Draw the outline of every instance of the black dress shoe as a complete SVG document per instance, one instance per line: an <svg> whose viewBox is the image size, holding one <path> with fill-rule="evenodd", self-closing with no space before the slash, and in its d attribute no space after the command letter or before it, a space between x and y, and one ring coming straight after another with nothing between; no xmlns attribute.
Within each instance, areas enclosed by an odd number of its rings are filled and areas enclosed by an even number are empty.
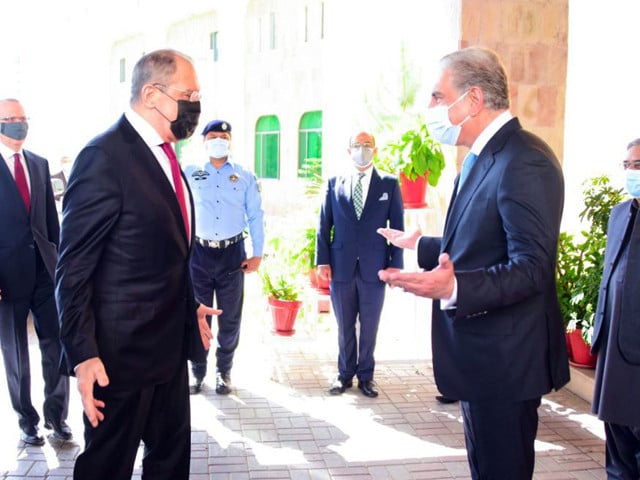
<svg viewBox="0 0 640 480"><path fill-rule="evenodd" d="M29 426L31 427L26 427L21 430L21 439L24 443L29 445L40 446L44 445L45 441L43 437L38 434L38 429L34 426Z"/></svg>
<svg viewBox="0 0 640 480"><path fill-rule="evenodd" d="M191 395L198 394L201 392L203 384L203 379L197 378L196 378L194 384L189 387Z"/></svg>
<svg viewBox="0 0 640 480"><path fill-rule="evenodd" d="M345 392L345 390L352 387L353 385L352 379L345 380L338 377L331 385L328 391L330 395L339 395Z"/></svg>
<svg viewBox="0 0 640 480"><path fill-rule="evenodd" d="M70 428L64 420L58 421L45 420L44 427L49 430L53 429L53 437L60 440L70 440L72 437L72 433Z"/></svg>
<svg viewBox="0 0 640 480"><path fill-rule="evenodd" d="M450 404L455 403L458 401L441 395L438 395L434 397L439 403L444 404Z"/></svg>
<svg viewBox="0 0 640 480"><path fill-rule="evenodd" d="M231 382L229 374L218 373L216 377L216 393L220 395L226 395L230 394L232 390L231 387Z"/></svg>
<svg viewBox="0 0 640 480"><path fill-rule="evenodd" d="M358 382L358 387L366 397L374 398L378 396L378 391L376 383L372 380L367 380Z"/></svg>

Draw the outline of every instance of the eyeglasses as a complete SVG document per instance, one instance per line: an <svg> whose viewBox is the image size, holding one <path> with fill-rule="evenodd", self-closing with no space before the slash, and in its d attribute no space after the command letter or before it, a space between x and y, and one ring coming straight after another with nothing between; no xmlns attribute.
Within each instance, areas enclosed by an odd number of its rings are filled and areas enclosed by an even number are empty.
<svg viewBox="0 0 640 480"><path fill-rule="evenodd" d="M187 97L189 102L196 102L201 99L201 95L199 91L195 90L193 91L180 89L170 86L159 83L154 83L153 86L157 88L168 96L173 99L174 98L170 96L162 89L170 89L178 92Z"/></svg>
<svg viewBox="0 0 640 480"><path fill-rule="evenodd" d="M0 117L0 121L2 122L13 123L26 122L30 119L29 118L24 116L12 116L8 117Z"/></svg>
<svg viewBox="0 0 640 480"><path fill-rule="evenodd" d="M636 159L638 160L623 160L622 165L625 170L627 169L640 170L640 159Z"/></svg>
<svg viewBox="0 0 640 480"><path fill-rule="evenodd" d="M354 143L350 145L350 148L358 149L359 148L369 148L367 149L375 148L375 147L372 143L368 142L366 142L361 144L359 143Z"/></svg>

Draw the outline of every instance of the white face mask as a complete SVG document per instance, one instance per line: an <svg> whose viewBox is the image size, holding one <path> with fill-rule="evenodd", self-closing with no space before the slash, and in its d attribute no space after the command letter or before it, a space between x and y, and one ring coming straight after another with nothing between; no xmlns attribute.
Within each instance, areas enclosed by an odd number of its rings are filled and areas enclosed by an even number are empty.
<svg viewBox="0 0 640 480"><path fill-rule="evenodd" d="M440 105L427 109L425 115L425 123L430 134L435 140L443 144L456 146L462 126L470 117L467 115L464 120L457 125L453 125L449 117L449 109L462 99L468 92L464 93L450 105Z"/></svg>
<svg viewBox="0 0 640 480"><path fill-rule="evenodd" d="M351 157L353 162L355 166L360 168L367 167L372 163L374 148L359 147L357 148L351 148Z"/></svg>
<svg viewBox="0 0 640 480"><path fill-rule="evenodd" d="M229 153L229 146L230 142L223 138L213 138L205 141L205 147L210 158L219 159L223 158L228 157Z"/></svg>

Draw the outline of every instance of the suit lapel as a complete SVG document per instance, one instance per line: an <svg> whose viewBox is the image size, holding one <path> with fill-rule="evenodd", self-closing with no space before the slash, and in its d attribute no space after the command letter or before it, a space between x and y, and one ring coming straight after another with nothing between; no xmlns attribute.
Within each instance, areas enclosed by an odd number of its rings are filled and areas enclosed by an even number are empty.
<svg viewBox="0 0 640 480"><path fill-rule="evenodd" d="M183 241L188 245L186 233L184 230L184 224L179 204L173 187L163 170L154 154L123 115L121 118L121 127L125 134L125 138L131 141L133 157L135 161L140 163L143 170L150 179L156 190L166 201L173 215L177 227L182 234ZM181 174L184 179L184 175L181 170ZM190 221L190 226L194 223Z"/></svg>
<svg viewBox="0 0 640 480"><path fill-rule="evenodd" d="M339 182L338 191L338 199L343 211L348 212L348 214L355 222L356 218L355 211L353 206L352 197L352 185L351 176L340 176L337 181Z"/></svg>
<svg viewBox="0 0 640 480"><path fill-rule="evenodd" d="M44 209L44 205L42 203L44 199L44 192L43 188L45 185L45 179L40 170L33 161L31 157L31 153L25 150L23 150L24 159L29 173L30 193L30 202L32 211L39 211L39 209Z"/></svg>
<svg viewBox="0 0 640 480"><path fill-rule="evenodd" d="M604 282L608 282L613 269L611 267L617 263L622 252L623 242L624 237L629 229L633 230L634 225L631 221L632 216L631 211L632 207L630 203L625 210L625 214L619 214L611 218L611 224L608 230L608 234L610 235L609 243L615 246L615 250L611 252L611 261L606 263L606 269ZM629 243L632 243L631 238Z"/></svg>
<svg viewBox="0 0 640 480"><path fill-rule="evenodd" d="M7 193L11 201L16 209L22 208L26 216L27 213L26 208L23 201L16 184L15 180L8 167L5 159L0 154L0 181L5 187L3 188Z"/></svg>
<svg viewBox="0 0 640 480"><path fill-rule="evenodd" d="M456 194L457 187L459 180L459 174L456 178L454 191L447 214L443 236L442 247L442 251L447 251L451 240L461 218L464 212L473 200L475 193L488 176L496 160L495 157L497 153L501 151L508 138L517 130L521 129L520 124L516 117L506 123L489 141L481 151L473 167L470 171L460 191Z"/></svg>
<svg viewBox="0 0 640 480"><path fill-rule="evenodd" d="M364 199L363 212L362 210L361 218L362 218L374 202L381 190L382 181L380 177L375 168L372 169L371 177L366 199Z"/></svg>

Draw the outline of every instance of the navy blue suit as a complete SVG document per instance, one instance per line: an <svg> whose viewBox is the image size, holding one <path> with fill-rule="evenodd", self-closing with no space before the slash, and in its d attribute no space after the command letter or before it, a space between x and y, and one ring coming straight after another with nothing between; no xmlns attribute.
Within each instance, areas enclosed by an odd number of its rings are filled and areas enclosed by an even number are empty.
<svg viewBox="0 0 640 480"><path fill-rule="evenodd" d="M369 188L360 219L356 215L352 200L351 176L334 177L328 181L317 232L316 265L330 265L332 273L331 288L331 299L338 324L339 336L339 353L338 366L340 379L349 380L355 375L362 381L372 380L375 366L374 353L377 331L384 299L385 284L378 279L378 271L389 267L403 268L403 251L389 243L375 231L379 228L386 227L402 230L404 226L402 200L397 179L390 175L381 175L373 168ZM360 321L360 332L359 345L356 339L356 320Z"/></svg>
<svg viewBox="0 0 640 480"><path fill-rule="evenodd" d="M531 479L534 457L533 445L537 426L537 406L542 395L567 383L569 376L563 325L556 295L554 271L558 237L564 198L564 184L560 166L554 154L541 139L522 129L517 119L513 118L500 128L484 147L459 192L454 194L448 210L443 237L422 237L418 247L418 264L427 271L437 266L439 253L448 252L453 263L458 287L456 309L442 310L440 300L433 302L432 323L433 367L438 389L444 396L462 401L472 478ZM513 426L497 423L505 420L507 410L516 418L529 416L522 432L513 432ZM488 459L491 467L498 466L488 477L474 471L474 467ZM527 445L524 459L521 445Z"/></svg>
<svg viewBox="0 0 640 480"><path fill-rule="evenodd" d="M640 477L640 467L637 462L640 451L640 347L640 300L636 288L640 279L640 220L638 213L637 200L622 203L613 208L609 219L604 271L600 290L591 352L598 354L592 410L605 422L608 478L623 479Z"/></svg>
<svg viewBox="0 0 640 480"><path fill-rule="evenodd" d="M31 310L42 356L43 375L45 383L45 400L43 410L45 419L56 423L67 418L69 379L59 373L61 353L58 319L55 303L53 280L59 239L59 225L47 160L27 150L23 150L30 181L30 213L28 213L6 161L0 155L0 286L2 298L0 302L0 340L12 406L18 415L21 429L38 425L40 418L31 401L27 322L28 315Z"/></svg>

